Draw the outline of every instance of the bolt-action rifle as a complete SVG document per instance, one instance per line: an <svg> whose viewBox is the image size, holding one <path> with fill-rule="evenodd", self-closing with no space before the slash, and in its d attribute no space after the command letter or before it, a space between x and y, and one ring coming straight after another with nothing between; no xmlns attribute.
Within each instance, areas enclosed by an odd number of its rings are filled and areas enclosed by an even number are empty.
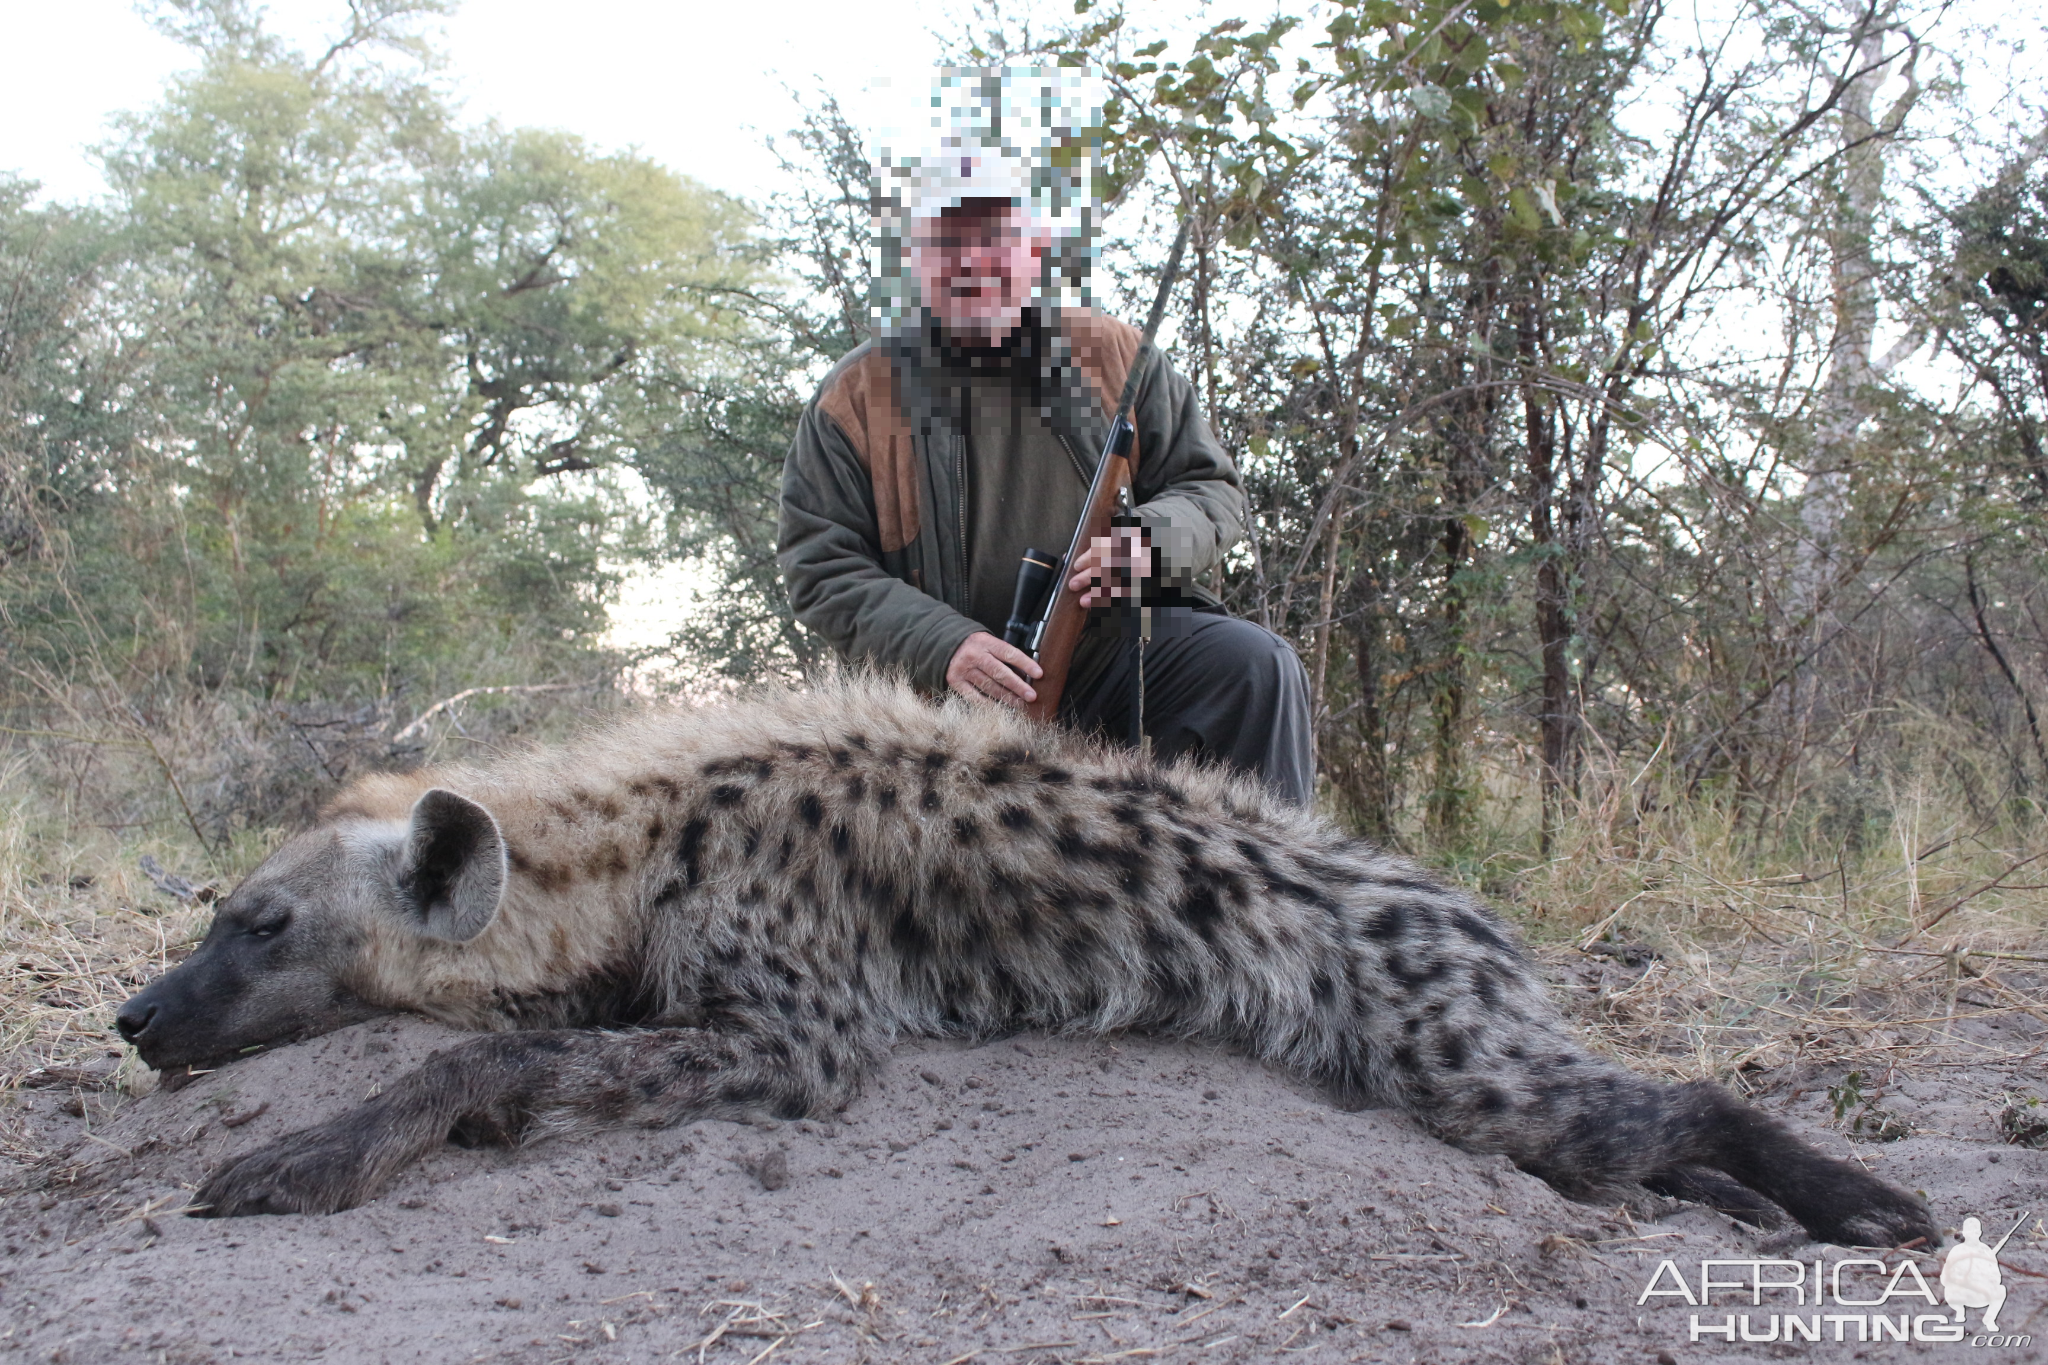
<svg viewBox="0 0 2048 1365"><path fill-rule="evenodd" d="M1085 550L1120 521L1127 525L1132 509L1132 452L1136 434L1130 418L1142 372L1179 270L1192 220L1184 217L1165 267L1117 407L1106 433L1083 511L1063 557L1033 547L1024 551L1004 640L1037 659L1044 673L1034 686L1038 698L1024 708L1031 717L1045 722L1055 719L1085 617L1078 594L1064 587L1064 580Z"/></svg>

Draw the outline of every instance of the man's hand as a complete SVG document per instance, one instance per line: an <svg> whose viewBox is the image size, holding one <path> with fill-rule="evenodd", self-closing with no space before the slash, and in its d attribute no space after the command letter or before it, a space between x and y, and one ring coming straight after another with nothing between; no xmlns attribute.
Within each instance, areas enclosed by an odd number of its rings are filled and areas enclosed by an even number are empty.
<svg viewBox="0 0 2048 1365"><path fill-rule="evenodd" d="M1144 527L1112 527L1110 535L1093 538L1089 547L1082 552L1066 585L1068 590L1082 594L1080 604L1085 611L1110 600L1134 595L1133 580L1150 577L1152 573L1152 549L1147 541Z"/></svg>
<svg viewBox="0 0 2048 1365"><path fill-rule="evenodd" d="M963 641L950 661L946 674L946 681L951 690L970 700L992 702L1020 709L1038 695L1025 679L1041 679L1044 670L1030 656L987 632L976 632Z"/></svg>

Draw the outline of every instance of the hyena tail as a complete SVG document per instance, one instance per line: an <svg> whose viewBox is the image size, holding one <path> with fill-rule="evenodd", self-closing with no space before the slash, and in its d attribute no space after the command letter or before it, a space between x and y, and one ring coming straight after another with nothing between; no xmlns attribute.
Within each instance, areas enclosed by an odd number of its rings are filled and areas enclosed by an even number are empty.
<svg viewBox="0 0 2048 1365"><path fill-rule="evenodd" d="M1786 1126L1711 1083L1663 1085L1580 1053L1569 1077L1510 1086L1500 1077L1459 1086L1419 1109L1453 1142L1469 1149L1502 1152L1570 1197L1599 1201L1635 1185L1690 1198L1756 1221L1758 1203L1729 1188L1732 1183L1779 1206L1818 1240L1849 1246L1893 1247L1921 1238L1934 1245L1939 1237L1923 1200L1877 1179L1856 1163L1831 1158L1792 1133Z"/></svg>

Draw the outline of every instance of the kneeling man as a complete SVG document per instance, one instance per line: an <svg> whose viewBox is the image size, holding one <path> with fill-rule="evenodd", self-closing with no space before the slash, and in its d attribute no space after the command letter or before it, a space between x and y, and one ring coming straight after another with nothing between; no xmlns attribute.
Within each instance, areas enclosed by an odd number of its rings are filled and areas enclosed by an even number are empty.
<svg viewBox="0 0 2048 1365"><path fill-rule="evenodd" d="M1132 365L1139 366L1133 496L1140 525L1080 555L1065 584L1091 610L1060 703L1061 721L1123 740L1131 731L1141 659L1133 630L1108 609L1125 576L1138 578L1156 624L1142 652L1142 726L1160 757L1201 756L1257 774L1271 790L1307 805L1314 793L1305 672L1290 645L1260 626L1228 615L1200 580L1240 536L1245 505L1236 466L1216 442L1187 381L1130 326L1062 300L1087 253L1061 250L1060 221L1073 222L1072 175L1049 173L1046 145L1018 152L1016 106L1038 115L1056 101L1019 99L1035 79L1058 91L1072 72L949 70L939 84L966 104L943 148L877 196L902 213L911 293L867 342L837 363L804 413L784 470L778 555L797 617L848 659L902 672L921 688L1019 708L1036 698L1039 663L1002 640L1022 552L1029 546L1065 548L1084 508L1097 454Z"/></svg>

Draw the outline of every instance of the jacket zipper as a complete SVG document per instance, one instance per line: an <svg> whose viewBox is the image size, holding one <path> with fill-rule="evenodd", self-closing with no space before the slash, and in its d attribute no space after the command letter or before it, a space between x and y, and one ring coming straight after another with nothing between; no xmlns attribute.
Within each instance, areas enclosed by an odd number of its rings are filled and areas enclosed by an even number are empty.
<svg viewBox="0 0 2048 1365"><path fill-rule="evenodd" d="M1069 437L1065 433L1060 433L1058 439L1074 465L1084 487L1091 487L1093 480L1092 475L1073 446Z"/></svg>

